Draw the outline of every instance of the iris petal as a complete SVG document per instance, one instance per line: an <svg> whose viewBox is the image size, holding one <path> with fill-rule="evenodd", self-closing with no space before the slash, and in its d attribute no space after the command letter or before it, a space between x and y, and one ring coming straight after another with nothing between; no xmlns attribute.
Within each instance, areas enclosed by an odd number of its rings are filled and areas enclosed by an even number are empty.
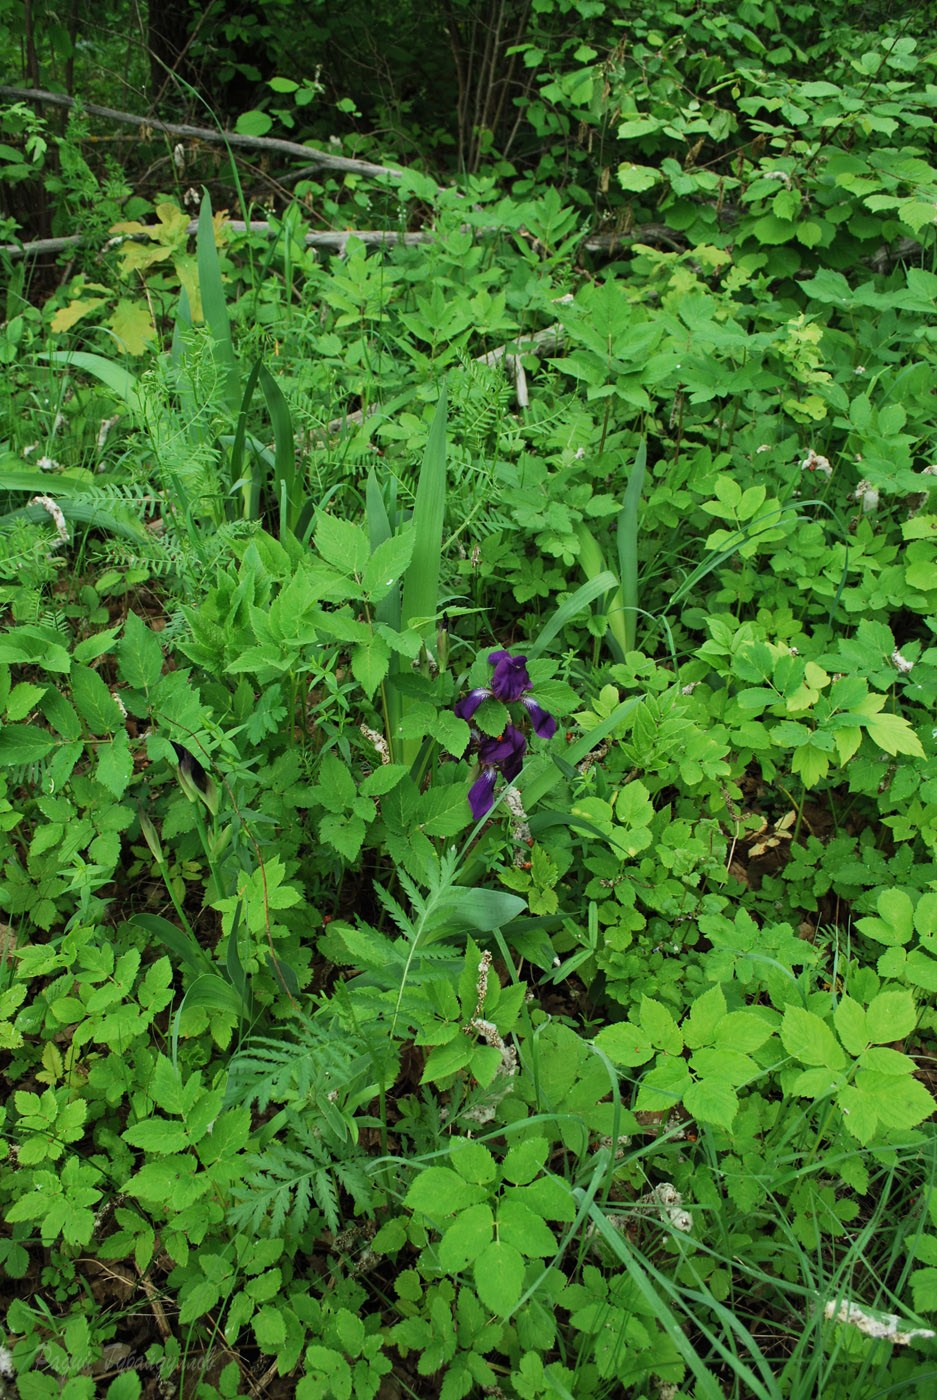
<svg viewBox="0 0 937 1400"><path fill-rule="evenodd" d="M469 790L468 799L474 820L479 821L491 810L494 800L494 791L496 780L496 771L492 769L486 769L475 782Z"/></svg>
<svg viewBox="0 0 937 1400"><path fill-rule="evenodd" d="M531 696L522 696L521 702L529 713L535 731L541 738L550 739L556 733L558 726L557 720L542 707Z"/></svg>
<svg viewBox="0 0 937 1400"><path fill-rule="evenodd" d="M454 712L457 717L468 720L472 717L484 700L491 697L492 693L488 688L476 688L471 691L454 705Z"/></svg>
<svg viewBox="0 0 937 1400"><path fill-rule="evenodd" d="M505 703L516 703L525 692L530 690L531 684L526 665L526 656L512 657L509 652L497 651L490 654L488 659L494 668L491 683L491 692L496 698Z"/></svg>

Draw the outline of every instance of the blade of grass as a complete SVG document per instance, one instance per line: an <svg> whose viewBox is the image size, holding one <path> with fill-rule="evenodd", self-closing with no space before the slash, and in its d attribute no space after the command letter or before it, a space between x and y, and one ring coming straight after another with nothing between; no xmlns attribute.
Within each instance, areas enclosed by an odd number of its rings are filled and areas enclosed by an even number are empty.
<svg viewBox="0 0 937 1400"><path fill-rule="evenodd" d="M620 585L608 598L603 608L609 628L607 638L615 660L620 662L624 661L627 648L627 634L624 621L624 603ZM606 574L616 583L614 576L607 567L603 552L591 531L583 522L576 527L579 544L579 565L590 582Z"/></svg>
<svg viewBox="0 0 937 1400"><path fill-rule="evenodd" d="M549 642L565 628L566 624L583 611L598 597L616 586L615 576L608 570L591 579L563 601L541 630L537 637L525 647L528 658L536 658L544 651Z"/></svg>
<svg viewBox="0 0 937 1400"><path fill-rule="evenodd" d="M243 518L250 518L251 488L246 465L246 440L248 411L258 380L262 366L259 360L253 366L244 389L229 457L230 472L229 477L229 494L232 494L240 482L243 504Z"/></svg>
<svg viewBox="0 0 937 1400"><path fill-rule="evenodd" d="M385 500L376 476L372 469L368 475L366 486L366 516L371 552L391 537L393 532ZM394 755L394 737L398 731L402 716L402 698L398 689L387 681L400 672L400 659L395 651L391 656L388 673L380 687L385 727L385 735L392 759ZM376 620L399 632L401 624L401 589L396 585L374 605L374 615Z"/></svg>
<svg viewBox="0 0 937 1400"><path fill-rule="evenodd" d="M225 401L236 415L239 411L242 399L236 354L234 348L216 245L210 197L206 191L203 197L200 211L196 241L196 253L199 284L204 319L214 341L216 361L223 379Z"/></svg>
<svg viewBox="0 0 937 1400"><path fill-rule="evenodd" d="M752 1336L740 1321L711 1295L692 1289L678 1289L671 1280L646 1259L639 1261L621 1232L611 1225L601 1207L591 1204L588 1213L596 1233L600 1234L625 1269L638 1291L658 1318L697 1380L698 1395L720 1400L723 1393L686 1335L670 1303L678 1306L743 1385L745 1393L761 1400L778 1400L780 1393L763 1354ZM748 1350L764 1380L759 1380L751 1369L722 1341L722 1336L737 1336ZM702 1319L703 1308L714 1311L721 1325L721 1335L709 1328ZM573 1194L579 1200L585 1195L578 1187Z"/></svg>
<svg viewBox="0 0 937 1400"><path fill-rule="evenodd" d="M446 386L443 384L428 437L416 491L413 515L415 538L413 555L404 577L401 622L403 628L415 626L427 648L431 647L438 602L446 492L446 448L447 402ZM418 759L420 739L408 739L402 743L401 761L411 765ZM402 710L406 710L406 699L401 697ZM387 737L393 745L396 736L392 734Z"/></svg>
<svg viewBox="0 0 937 1400"><path fill-rule="evenodd" d="M259 373L260 383L268 409L274 436L274 482L276 498L280 507L280 537L282 541L286 532L294 530L301 508L301 503L298 498L298 482L296 470L296 451L291 413L286 399L274 378L266 368L261 365Z"/></svg>
<svg viewBox="0 0 937 1400"><path fill-rule="evenodd" d="M40 355L52 363L79 369L94 376L122 400L138 421L143 422L143 405L139 394L137 380L129 371L105 357L90 352L76 351L54 351Z"/></svg>
<svg viewBox="0 0 937 1400"><path fill-rule="evenodd" d="M419 631L426 645L430 642L433 624L437 612L441 557L441 548L446 496L446 442L447 400L446 389L443 385L427 441L417 487L413 515L415 538L413 557L406 573L403 591L402 623L405 627L420 619Z"/></svg>
<svg viewBox="0 0 937 1400"><path fill-rule="evenodd" d="M638 612L638 561L637 556L638 514L646 470L647 446L646 440L641 442L628 480L623 506L618 518L617 533L617 542L626 652L633 651L636 645L636 632ZM612 627L612 616L608 623Z"/></svg>

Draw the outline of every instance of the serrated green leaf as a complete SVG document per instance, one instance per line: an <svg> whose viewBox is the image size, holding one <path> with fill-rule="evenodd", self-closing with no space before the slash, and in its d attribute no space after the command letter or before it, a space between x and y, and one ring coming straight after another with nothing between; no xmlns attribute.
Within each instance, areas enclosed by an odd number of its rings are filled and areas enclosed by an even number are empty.
<svg viewBox="0 0 937 1400"><path fill-rule="evenodd" d="M367 562L362 575L362 586L373 602L384 598L407 570L413 555L415 535L412 528L408 527L377 545Z"/></svg>
<svg viewBox="0 0 937 1400"><path fill-rule="evenodd" d="M98 759L95 777L114 797L119 799L124 795L133 773L133 758L130 747L129 736L124 728L115 735L114 739L97 746Z"/></svg>
<svg viewBox="0 0 937 1400"><path fill-rule="evenodd" d="M409 770L407 766L402 764L383 764L363 779L360 785L360 792L363 796L376 797L385 795L393 789L408 774Z"/></svg>
<svg viewBox="0 0 937 1400"><path fill-rule="evenodd" d="M822 1066L834 1071L842 1070L846 1063L845 1056L829 1025L815 1014L797 1006L787 1006L781 1026L781 1038L787 1053L802 1063L811 1066Z"/></svg>
<svg viewBox="0 0 937 1400"><path fill-rule="evenodd" d="M29 725L4 725L0 733L0 766L19 766L39 761L48 755L60 743L55 736Z"/></svg>
<svg viewBox="0 0 937 1400"><path fill-rule="evenodd" d="M630 1067L643 1065L655 1057L655 1048L646 1030L629 1022L620 1022L602 1029L595 1038L594 1044L615 1064Z"/></svg>
<svg viewBox="0 0 937 1400"><path fill-rule="evenodd" d="M547 1258L556 1254L557 1240L552 1231L528 1205L515 1198L505 1198L498 1205L498 1236L504 1243L514 1246L525 1258Z"/></svg>
<svg viewBox="0 0 937 1400"><path fill-rule="evenodd" d="M526 1138L510 1146L502 1164L502 1172L504 1179L517 1185L525 1185L533 1180L545 1165L549 1150L549 1144L544 1137Z"/></svg>
<svg viewBox="0 0 937 1400"><path fill-rule="evenodd" d="M454 1168L465 1180L479 1184L486 1184L494 1181L498 1175L496 1162L492 1154L483 1144L467 1139L453 1141L450 1147L450 1160Z"/></svg>
<svg viewBox="0 0 937 1400"><path fill-rule="evenodd" d="M902 1040L912 1032L917 1024L918 1014L911 991L906 990L886 990L876 995L866 1008L866 1023L867 1039L874 1044L880 1045Z"/></svg>
<svg viewBox="0 0 937 1400"><path fill-rule="evenodd" d="M441 1081L458 1072L467 1066L472 1056L473 1044L467 1037L461 1035L446 1044L436 1046L428 1057L421 1078L420 1083L431 1083Z"/></svg>
<svg viewBox="0 0 937 1400"><path fill-rule="evenodd" d="M472 819L465 789L460 784L444 788L431 788L421 796L420 803L417 811L415 824L426 836L446 838L457 834L468 826Z"/></svg>
<svg viewBox="0 0 937 1400"><path fill-rule="evenodd" d="M351 671L370 699L387 674L390 661L390 650L383 638L375 634L367 642L360 644L353 649L351 656Z"/></svg>
<svg viewBox="0 0 937 1400"><path fill-rule="evenodd" d="M464 754L469 742L470 728L466 721L456 716L452 710L445 709L438 712L431 729L432 737L450 754L455 757L460 757Z"/></svg>
<svg viewBox="0 0 937 1400"><path fill-rule="evenodd" d="M479 1298L485 1306L498 1316L507 1316L520 1300L523 1287L525 1268L523 1259L519 1251L509 1244L493 1240L476 1259L474 1267L474 1279Z"/></svg>
<svg viewBox="0 0 937 1400"><path fill-rule="evenodd" d="M683 1036L671 1012L658 1000L642 995L639 1016L641 1026L654 1046L673 1055L679 1055L683 1048Z"/></svg>
<svg viewBox="0 0 937 1400"><path fill-rule="evenodd" d="M367 535L363 528L327 513L321 513L315 533L315 546L322 558L347 576L361 578L370 558L370 548Z"/></svg>
<svg viewBox="0 0 937 1400"><path fill-rule="evenodd" d="M270 1353L278 1351L283 1345L286 1339L286 1323L282 1311L275 1306L266 1304L254 1316L252 1324L257 1343L261 1350Z"/></svg>
<svg viewBox="0 0 937 1400"><path fill-rule="evenodd" d="M717 1025L714 1046L730 1048L745 1054L749 1054L760 1048L774 1033L772 1026L766 1019L754 1013L745 1011L734 1011L726 1014Z"/></svg>
<svg viewBox="0 0 937 1400"><path fill-rule="evenodd" d="M129 1145L156 1156L165 1156L185 1150L188 1145L188 1137L182 1124L163 1119L149 1119L129 1127L122 1135L124 1139Z"/></svg>
<svg viewBox="0 0 937 1400"><path fill-rule="evenodd" d="M925 758L925 752L920 741L908 721L903 717L888 713L880 713L865 717L863 722L870 739L881 749L890 755L906 754L914 757Z"/></svg>
<svg viewBox="0 0 937 1400"><path fill-rule="evenodd" d="M94 736L111 734L125 725L121 711L102 677L90 667L75 664L72 669L70 681L75 706Z"/></svg>
<svg viewBox="0 0 937 1400"><path fill-rule="evenodd" d="M685 1091L683 1102L686 1110L701 1122L709 1122L730 1130L738 1109L738 1098L735 1090L728 1081L708 1077L693 1084Z"/></svg>
<svg viewBox="0 0 937 1400"><path fill-rule="evenodd" d="M7 699L6 708L6 717L12 724L25 719L37 705L46 693L47 687L36 685L30 682L22 682L13 687Z"/></svg>
<svg viewBox="0 0 937 1400"><path fill-rule="evenodd" d="M486 1201L468 1207L457 1215L447 1227L439 1246L439 1265L449 1273L458 1273L472 1263L492 1240L493 1214L490 1206Z"/></svg>
<svg viewBox="0 0 937 1400"><path fill-rule="evenodd" d="M689 1016L683 1024L683 1032L686 1044L691 1049L715 1043L721 1022L726 1014L726 999L718 983L693 1002Z"/></svg>
<svg viewBox="0 0 937 1400"><path fill-rule="evenodd" d="M454 1170L444 1167L431 1167L422 1169L412 1182L406 1194L404 1203L412 1210L418 1210L434 1219L441 1219L485 1199L488 1193L480 1186L467 1182Z"/></svg>
<svg viewBox="0 0 937 1400"><path fill-rule="evenodd" d="M848 1053L858 1057L870 1040L866 1024L866 1013L862 1006L847 994L840 998L834 1013L834 1024L838 1035Z"/></svg>
<svg viewBox="0 0 937 1400"><path fill-rule="evenodd" d="M118 671L121 679L132 688L148 693L159 681L162 673L163 659L161 647L156 634L149 629L137 614L129 612L126 619L123 636L117 645Z"/></svg>
<svg viewBox="0 0 937 1400"><path fill-rule="evenodd" d="M333 847L349 863L354 862L359 854L366 830L365 822L361 818L354 816L347 817L336 813L327 813L319 822L319 835L322 840Z"/></svg>

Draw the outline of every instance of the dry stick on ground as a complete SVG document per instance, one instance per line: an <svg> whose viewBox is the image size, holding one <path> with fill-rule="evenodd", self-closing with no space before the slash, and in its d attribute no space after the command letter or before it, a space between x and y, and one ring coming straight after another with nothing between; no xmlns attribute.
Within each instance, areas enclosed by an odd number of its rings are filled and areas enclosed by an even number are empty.
<svg viewBox="0 0 937 1400"><path fill-rule="evenodd" d="M307 247L333 249L343 254L349 238L355 238L369 247L400 244L415 246L434 242L438 236L433 230L401 233L395 230L337 230L306 233L303 240ZM685 245L679 233L657 223L634 226L629 232L605 232L586 235L580 245L583 250L613 252L616 246L642 242L659 243L683 252ZM12 258L53 253L90 241L89 236L78 234L56 238L42 239L22 244L12 243L0 245L0 252ZM266 221L227 220L222 227L236 233L248 233L272 238L277 237L283 230ZM462 232L474 232L478 237L493 236L509 231L495 226L473 229L468 225L462 225ZM104 246L110 248L126 241L143 239L144 234L114 236ZM199 222L192 220L187 227L187 234L195 235Z"/></svg>
<svg viewBox="0 0 937 1400"><path fill-rule="evenodd" d="M565 335L565 328L558 322L531 335L523 336L476 357L473 362L494 367L503 359L513 378L519 394L526 392L526 380L522 371L518 375L518 366L521 355L546 353L561 349ZM308 446L313 442L323 442L350 426L360 426L365 420L364 410L358 410L332 420L306 442ZM368 418L381 410L379 405L374 404L368 411Z"/></svg>
<svg viewBox="0 0 937 1400"><path fill-rule="evenodd" d="M399 169L339 156L297 143L274 138L257 137L183 124L170 123L88 103L81 103L83 112L105 119L164 133L171 136L193 139L256 151L273 151L302 158L308 164L334 170L365 175L398 177L405 173ZM20 100L44 103L72 108L76 105L74 100L64 95L39 89L29 89L0 85L0 95Z"/></svg>

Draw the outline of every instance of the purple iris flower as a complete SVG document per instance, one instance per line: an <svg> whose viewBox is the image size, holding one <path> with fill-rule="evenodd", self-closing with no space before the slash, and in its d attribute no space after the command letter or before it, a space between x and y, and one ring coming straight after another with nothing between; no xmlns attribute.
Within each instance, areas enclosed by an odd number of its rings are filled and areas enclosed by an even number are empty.
<svg viewBox="0 0 937 1400"><path fill-rule="evenodd" d="M533 727L538 736L549 739L555 734L558 726L556 719L540 706L530 694L531 683L526 663L526 656L512 657L508 651L501 650L489 653L488 661L494 667L490 686L473 689L455 705L455 715L468 721L486 698L494 698L506 704L520 702L529 713Z"/></svg>
<svg viewBox="0 0 937 1400"><path fill-rule="evenodd" d="M502 736L480 738L477 747L478 757L482 772L469 791L468 798L474 820L478 821L486 815L493 805L496 781L499 771L509 783L518 776L522 768L527 745L525 735L512 724L508 724Z"/></svg>

